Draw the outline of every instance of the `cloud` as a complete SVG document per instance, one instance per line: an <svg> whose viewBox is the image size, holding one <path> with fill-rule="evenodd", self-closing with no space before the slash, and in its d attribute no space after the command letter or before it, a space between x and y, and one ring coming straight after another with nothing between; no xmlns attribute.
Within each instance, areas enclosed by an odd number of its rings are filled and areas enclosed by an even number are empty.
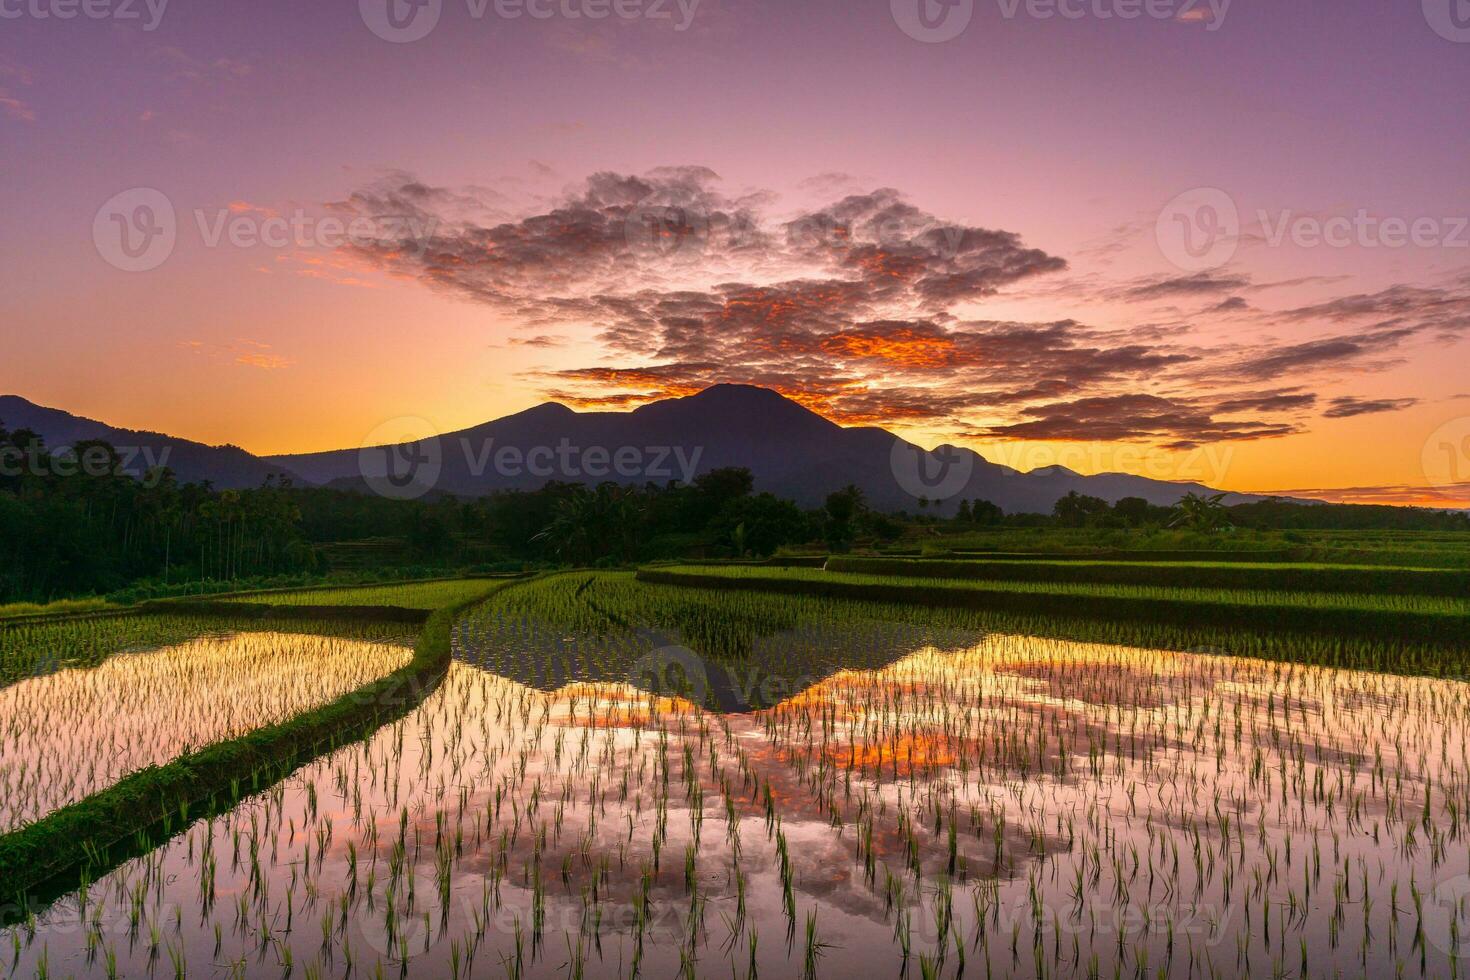
<svg viewBox="0 0 1470 980"><path fill-rule="evenodd" d="M375 218L378 226L423 229L344 248L343 266L376 269L500 311L525 329L512 345L600 352L581 365L541 366L526 375L544 391L570 404L594 407L635 405L725 382L765 385L845 424L912 425L994 439L1126 439L1179 449L1209 442L1276 437L1300 432L1318 398L1300 386L1261 392L1262 383L1379 368L1402 356L1399 349L1419 336L1445 336L1463 311L1461 293L1404 287L1273 313L1254 309L1242 295L1282 286L1223 271L1149 277L1110 285L1095 274L1065 276L1067 260L1028 243L1019 232L939 217L890 187L861 190L846 173L823 174L800 188L812 199L793 207L765 189L732 188L708 167L675 165L637 174L597 172L550 198L520 204L489 188L434 186L406 172L392 171L329 206L342 216ZM1127 322L1128 305L1192 299L1211 301L1203 311L1286 325L1343 324L1325 337L1203 343L1187 319ZM1105 326L1073 319L1015 320L986 315L992 302L1024 295L1030 302L1109 301L1124 322Z"/></svg>
<svg viewBox="0 0 1470 980"><path fill-rule="evenodd" d="M1214 417L1215 411L1197 402L1145 394L1124 394L1085 398L1026 407L1022 412L1026 421L988 427L979 434L993 438L1022 440L1095 441L1150 441L1172 449L1187 449L1208 442L1261 439L1292 434L1302 431L1298 425L1280 422L1219 420Z"/></svg>
<svg viewBox="0 0 1470 980"><path fill-rule="evenodd" d="M1358 335L1339 335L1293 344L1270 347L1248 354L1235 365L1234 369L1245 377L1262 380L1275 378L1285 374L1305 374L1328 368L1349 366L1374 357L1380 357L1393 350L1417 332L1411 327L1366 332Z"/></svg>
<svg viewBox="0 0 1470 980"><path fill-rule="evenodd" d="M1434 332L1444 339L1456 339L1470 329L1470 290L1420 287L1398 284L1376 293L1347 295L1321 303L1284 311L1279 317L1285 321L1318 321L1351 322L1375 319L1380 327L1395 327L1417 332Z"/></svg>
<svg viewBox="0 0 1470 980"><path fill-rule="evenodd" d="M0 87L0 108L8 118L24 122L33 122L37 119L34 109L23 100L10 94L6 89Z"/></svg>
<svg viewBox="0 0 1470 980"><path fill-rule="evenodd" d="M296 361L274 352L270 344L243 338L228 344L218 344L197 340L182 341L179 346L196 354L218 360L226 360L234 364L264 370L279 370L293 365Z"/></svg>
<svg viewBox="0 0 1470 980"><path fill-rule="evenodd" d="M30 87L34 78L28 68L0 57L0 109L6 117L22 122L35 122L36 116L34 108L16 93L11 86Z"/></svg>
<svg viewBox="0 0 1470 980"><path fill-rule="evenodd" d="M1470 481L1429 488L1417 485L1400 484L1321 489L1297 489L1270 491L1275 495L1307 498L1333 503L1371 505L1413 506L1442 509L1470 510Z"/></svg>
<svg viewBox="0 0 1470 980"><path fill-rule="evenodd" d="M1419 399L1411 397L1392 399L1363 399L1352 396L1342 396L1333 399L1328 408L1321 413L1327 418L1347 418L1370 414L1378 414L1397 411L1411 407L1419 403Z"/></svg>
<svg viewBox="0 0 1470 980"><path fill-rule="evenodd" d="M1205 271L1191 275L1150 280L1127 288L1121 292L1124 298L1137 301L1229 293L1249 286L1251 282L1248 276L1223 274L1210 271Z"/></svg>
<svg viewBox="0 0 1470 980"><path fill-rule="evenodd" d="M1218 313L1246 312L1251 309L1250 303L1240 296L1232 296L1208 308L1205 312Z"/></svg>
<svg viewBox="0 0 1470 980"><path fill-rule="evenodd" d="M1227 414L1248 411L1287 411L1312 408L1317 400L1317 395L1310 393L1273 393L1232 398L1218 403L1214 411Z"/></svg>

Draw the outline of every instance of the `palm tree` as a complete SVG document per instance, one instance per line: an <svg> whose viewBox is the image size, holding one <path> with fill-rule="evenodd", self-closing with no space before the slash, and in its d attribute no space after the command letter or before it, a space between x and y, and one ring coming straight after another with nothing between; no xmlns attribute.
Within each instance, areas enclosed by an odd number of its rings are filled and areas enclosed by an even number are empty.
<svg viewBox="0 0 1470 980"><path fill-rule="evenodd" d="M597 559L610 557L626 563L636 555L643 510L634 492L611 483L604 483L591 492L582 487L560 502L550 523L531 540L545 542L559 558L575 564L589 564Z"/></svg>
<svg viewBox="0 0 1470 980"><path fill-rule="evenodd" d="M1169 526L1174 527L1182 526L1200 532L1211 533L1231 527L1226 509L1222 502L1226 494L1222 493L1207 496L1190 492L1179 501L1175 508L1176 516Z"/></svg>

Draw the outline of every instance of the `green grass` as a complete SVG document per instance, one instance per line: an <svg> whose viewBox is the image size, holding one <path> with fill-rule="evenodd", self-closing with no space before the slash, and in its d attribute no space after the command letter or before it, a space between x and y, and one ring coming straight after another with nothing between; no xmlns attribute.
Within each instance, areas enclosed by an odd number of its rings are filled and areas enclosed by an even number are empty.
<svg viewBox="0 0 1470 980"><path fill-rule="evenodd" d="M288 606L384 606L430 610L456 604L482 595L494 587L500 580L484 578L414 583L388 584L345 588L337 587L252 593L226 597L221 601Z"/></svg>
<svg viewBox="0 0 1470 980"><path fill-rule="evenodd" d="M1380 595L1417 595L1470 599L1470 571L1316 563L1292 565L1270 563L1054 561L968 559L964 560L880 558L833 556L826 564L827 571L878 576L994 581L1200 588L1308 593L1354 593Z"/></svg>
<svg viewBox="0 0 1470 980"><path fill-rule="evenodd" d="M60 615L106 611L119 608L104 598L85 598L83 599L66 599L45 603L18 602L0 605L0 620L18 617Z"/></svg>
<svg viewBox="0 0 1470 980"><path fill-rule="evenodd" d="M854 632L840 657L865 664L873 653L864 630L898 624L940 631L987 631L1163 650L1229 654L1334 667L1442 677L1465 677L1467 656L1445 644L1351 630L1307 632L1270 628L1252 616L1214 623L1187 619L1084 616L1068 604L1049 598L1034 610L927 604L897 600L871 591L836 599L812 594L729 588L728 583L684 584L651 581L651 569L638 573L576 573L547 577L528 587L503 593L476 615L498 615L513 623L541 624L559 631L548 658L619 657L615 643L606 650L560 642L563 636L614 636L629 626L652 629L673 636L702 655L739 670L754 656L758 667L765 639L781 635L782 650L802 649L810 640L805 631ZM501 665L490 668L514 677L548 673L543 665L518 664L494 648ZM561 674L598 676L610 669L608 664L572 665L559 669ZM792 664L786 672L807 670Z"/></svg>
<svg viewBox="0 0 1470 980"><path fill-rule="evenodd" d="M1357 634L1385 643L1445 645L1456 650L1470 648L1470 600L1438 597L1361 595L1255 590L1230 590L1063 583L994 582L853 575L805 569L673 566L639 571L640 581L711 588L751 589L834 598L962 607L1032 615L1051 614L1082 618L1143 620L1192 627L1249 628L1255 630L1283 629L1350 636Z"/></svg>
<svg viewBox="0 0 1470 980"><path fill-rule="evenodd" d="M1159 600L1186 603L1237 606L1303 608L1327 610L1365 610L1470 617L1470 597L1341 593L1270 589L1235 589L1153 585L1135 585L1086 582L1026 581L997 581L942 577L917 584L911 576L862 574L802 568L779 569L753 566L664 566L657 571L678 574L690 573L727 579L782 582L840 583L919 592L926 590L1100 598Z"/></svg>
<svg viewBox="0 0 1470 980"><path fill-rule="evenodd" d="M1250 561L1252 553L1290 551L1293 560L1306 562L1470 569L1470 533L1448 531L1382 530L1313 530L1261 531L1242 529L1220 535L1168 529L962 528L940 525L896 543L894 548L920 551L925 555L943 557L953 551L1046 552L1083 555L1101 552L1171 552L1218 553L1225 560Z"/></svg>

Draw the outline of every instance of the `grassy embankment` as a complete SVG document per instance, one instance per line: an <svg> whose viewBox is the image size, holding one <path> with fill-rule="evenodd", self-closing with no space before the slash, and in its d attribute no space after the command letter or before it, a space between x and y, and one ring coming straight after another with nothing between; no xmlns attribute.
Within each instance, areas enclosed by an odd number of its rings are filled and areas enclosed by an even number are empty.
<svg viewBox="0 0 1470 980"><path fill-rule="evenodd" d="M1470 570L1302 563L1296 564L1244 561L1194 561L1190 562L1021 559L917 559L834 556L824 565L829 572L885 577L1080 584L1284 592L1293 593L1313 592L1376 595L1407 595L1470 598Z"/></svg>

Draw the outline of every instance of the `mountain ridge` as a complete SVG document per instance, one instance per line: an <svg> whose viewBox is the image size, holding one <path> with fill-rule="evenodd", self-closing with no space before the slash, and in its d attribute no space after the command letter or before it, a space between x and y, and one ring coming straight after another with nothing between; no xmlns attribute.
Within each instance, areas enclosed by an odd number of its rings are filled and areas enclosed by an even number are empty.
<svg viewBox="0 0 1470 980"><path fill-rule="evenodd" d="M757 491L768 491L809 507L819 505L829 492L850 484L860 487L875 510L952 513L959 500L986 499L1011 512L1049 512L1057 499L1073 491L1111 501L1135 495L1155 504L1170 505L1187 493L1216 492L1200 483L1155 480L1126 473L1083 475L1059 465L1022 472L961 447L943 446L928 452L877 426L844 427L769 388L724 383L690 395L651 402L628 411L577 411L555 400L457 431L428 436L404 432L401 441L366 447L256 457L235 446L213 447L156 433L122 429L31 403L16 396L0 396L0 425L36 430L54 447L85 438L125 439L124 445L172 446L168 462L185 482L208 479L221 488L257 485L268 475L289 476L297 482L410 497L431 491L471 496L509 489L535 490L550 480L636 484L686 480L712 469L737 465L752 470ZM1264 498L1232 492L1225 500L1234 503Z"/></svg>
<svg viewBox="0 0 1470 980"><path fill-rule="evenodd" d="M108 442L121 451L123 470L134 477L143 477L147 467L155 464L171 468L181 483L209 481L219 489L241 489L259 486L269 476L300 479L281 467L230 443L214 446L149 430L132 430L37 404L17 395L0 395L0 426L12 431L28 429L40 435L49 451L66 449L79 442L98 439Z"/></svg>

